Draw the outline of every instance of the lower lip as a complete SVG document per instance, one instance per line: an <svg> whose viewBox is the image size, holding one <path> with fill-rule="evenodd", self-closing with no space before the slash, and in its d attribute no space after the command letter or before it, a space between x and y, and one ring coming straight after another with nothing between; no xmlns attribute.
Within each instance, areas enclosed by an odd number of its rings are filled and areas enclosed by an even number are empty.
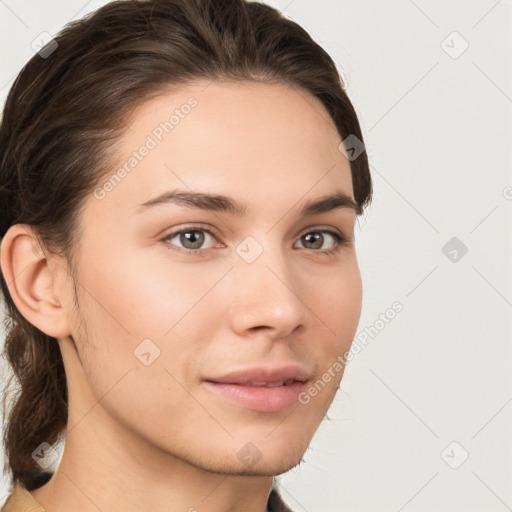
<svg viewBox="0 0 512 512"><path fill-rule="evenodd" d="M263 386L248 386L236 384L232 384L218 383L210 381L205 381L204 384L210 389L248 408L262 412L275 412L286 408L296 403L301 392L303 392L306 386L305 382L296 381L290 385L284 386L269 387Z"/></svg>

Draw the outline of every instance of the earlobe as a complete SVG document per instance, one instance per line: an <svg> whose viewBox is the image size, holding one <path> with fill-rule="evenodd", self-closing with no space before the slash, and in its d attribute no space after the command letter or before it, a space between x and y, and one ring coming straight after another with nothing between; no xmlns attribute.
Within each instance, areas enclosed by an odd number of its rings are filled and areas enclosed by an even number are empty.
<svg viewBox="0 0 512 512"><path fill-rule="evenodd" d="M66 312L59 294L63 291L58 285L64 282L63 278L67 272L64 267L48 260L43 252L32 227L26 224L15 224L9 228L4 237L0 249L0 266L11 297L20 313L33 325L46 334L57 338L69 335L70 331Z"/></svg>

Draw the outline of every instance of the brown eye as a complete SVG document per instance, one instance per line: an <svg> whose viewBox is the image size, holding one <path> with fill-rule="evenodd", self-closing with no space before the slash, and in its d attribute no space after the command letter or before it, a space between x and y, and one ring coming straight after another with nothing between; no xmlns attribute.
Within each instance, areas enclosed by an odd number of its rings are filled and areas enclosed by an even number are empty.
<svg viewBox="0 0 512 512"><path fill-rule="evenodd" d="M303 242L306 246L306 248L316 249L320 249L322 247L324 240L324 236L318 232L313 232L307 234L300 238L305 242Z"/></svg>
<svg viewBox="0 0 512 512"><path fill-rule="evenodd" d="M205 242L206 234L211 237L215 238L213 234L209 230L196 228L189 228L171 233L162 240L171 243L171 245L175 245L178 250L194 252L199 252L204 249L203 245ZM176 238L178 243L170 241Z"/></svg>
<svg viewBox="0 0 512 512"><path fill-rule="evenodd" d="M203 247L208 236L214 241L217 237L209 230L197 226L193 226L169 234L161 240L172 246L172 249L182 252L189 253L201 254L209 248L213 247L213 244L208 247ZM321 254L329 254L334 253L340 250L342 246L348 243L347 239L334 230L321 230L310 231L301 236L299 239L304 249L308 249ZM330 239L332 240L326 249L321 249ZM177 239L174 243L172 239Z"/></svg>
<svg viewBox="0 0 512 512"><path fill-rule="evenodd" d="M337 232L330 230L318 230L316 231L311 231L301 236L300 240L305 249L311 249L317 252L323 253L325 254L337 252L343 245L347 243L347 240ZM321 249L328 238L325 237L325 233L334 240L327 249Z"/></svg>

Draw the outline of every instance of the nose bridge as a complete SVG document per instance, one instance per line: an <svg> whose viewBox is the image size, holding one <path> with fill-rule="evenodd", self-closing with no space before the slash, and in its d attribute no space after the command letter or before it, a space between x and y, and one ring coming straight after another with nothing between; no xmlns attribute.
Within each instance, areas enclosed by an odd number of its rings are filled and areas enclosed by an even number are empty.
<svg viewBox="0 0 512 512"><path fill-rule="evenodd" d="M250 329L266 327L274 330L276 336L284 336L306 322L308 318L308 309L300 296L297 288L298 280L294 277L292 263L283 252L280 245L276 242L271 246L271 236L267 236L265 244L249 236L240 243L236 250L237 254L233 277L236 284L235 297L231 319L234 329L241 332Z"/></svg>

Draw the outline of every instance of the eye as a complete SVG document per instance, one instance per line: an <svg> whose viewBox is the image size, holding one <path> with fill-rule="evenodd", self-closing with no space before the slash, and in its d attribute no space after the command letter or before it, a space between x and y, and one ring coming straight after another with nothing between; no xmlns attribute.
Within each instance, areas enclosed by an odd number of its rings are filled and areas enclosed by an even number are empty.
<svg viewBox="0 0 512 512"><path fill-rule="evenodd" d="M306 244L306 249L311 248L316 250L322 247L326 239L324 235L326 232L328 235L327 241L330 237L333 241L327 249L316 251L325 254L331 254L339 251L342 247L348 243L347 239L339 233L332 230L321 229L314 231L310 231L302 235L298 240Z"/></svg>
<svg viewBox="0 0 512 512"><path fill-rule="evenodd" d="M215 239L215 235L209 230L197 226L193 226L188 228L168 234L162 241L171 242L173 246L177 244L171 241L176 237L182 247L177 246L177 250L181 250L183 252L190 252L198 253L205 248L201 246L204 244L206 238L210 237Z"/></svg>
<svg viewBox="0 0 512 512"><path fill-rule="evenodd" d="M206 248L202 246L207 238L216 239L215 234L209 230L199 226L193 226L171 233L165 236L161 241L171 244L173 250L186 253L192 253L200 255L209 248L214 246L213 244ZM349 243L347 239L337 231L319 228L318 230L311 230L302 234L299 239L301 243L307 245L303 249L311 249L315 252L322 254L333 254ZM325 241L330 239L331 241L327 249L319 250L324 246ZM174 242L173 243L173 239L178 239ZM326 238L325 234L329 235Z"/></svg>

